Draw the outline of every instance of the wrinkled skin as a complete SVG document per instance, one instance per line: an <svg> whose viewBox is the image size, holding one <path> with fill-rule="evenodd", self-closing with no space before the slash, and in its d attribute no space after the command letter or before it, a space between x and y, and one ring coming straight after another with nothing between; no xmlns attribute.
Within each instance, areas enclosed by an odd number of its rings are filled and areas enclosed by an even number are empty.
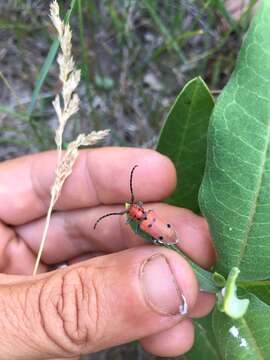
<svg viewBox="0 0 270 360"><path fill-rule="evenodd" d="M73 174L67 179L53 214L38 276L31 276L43 229L57 157L54 151L19 158L0 163L0 266L1 270L0 285L0 359L76 359L81 355L138 339L145 350L160 356L177 356L189 350L193 343L194 331L191 319L204 316L211 311L215 300L213 295L199 292L198 285L193 271L184 259L171 250L146 243L126 225L124 216L105 218L94 231L93 224L102 214L123 210L123 205L129 198L129 174L133 164L139 164L133 186L136 197L144 202L146 209L152 208L172 224L181 240L179 245L192 259L207 269L215 263L215 254L205 220L189 211L159 203L172 192L176 184L176 177L173 165L167 158L151 150L122 148L105 148L82 151L75 165ZM178 310L184 298L188 304L187 314L181 315ZM68 261L69 266L50 271L50 266Z"/></svg>

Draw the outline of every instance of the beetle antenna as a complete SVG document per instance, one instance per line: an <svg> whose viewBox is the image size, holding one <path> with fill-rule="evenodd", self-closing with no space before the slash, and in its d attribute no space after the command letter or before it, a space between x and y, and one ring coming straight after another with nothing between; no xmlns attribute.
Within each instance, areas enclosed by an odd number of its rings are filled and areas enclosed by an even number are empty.
<svg viewBox="0 0 270 360"><path fill-rule="evenodd" d="M96 221L93 228L94 228L94 231L96 227L101 220L109 216L116 215L122 215L126 213L128 211L124 210L126 211L119 212L109 213L102 216Z"/></svg>
<svg viewBox="0 0 270 360"><path fill-rule="evenodd" d="M134 202L134 195L132 183L133 181L133 174L136 167L138 167L138 165L136 165L132 168L130 176L130 184L131 200L131 204L135 203Z"/></svg>

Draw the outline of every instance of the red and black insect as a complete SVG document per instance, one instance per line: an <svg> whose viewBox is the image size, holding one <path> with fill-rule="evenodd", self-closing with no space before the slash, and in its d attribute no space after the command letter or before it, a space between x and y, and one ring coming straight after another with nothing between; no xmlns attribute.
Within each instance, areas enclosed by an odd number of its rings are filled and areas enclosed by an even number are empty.
<svg viewBox="0 0 270 360"><path fill-rule="evenodd" d="M131 198L130 202L126 203L126 210L119 212L109 213L102 216L96 221L94 225L94 230L99 222L103 219L109 216L116 215L121 215L126 214L128 218L127 223L134 221L137 223L137 233L144 232L151 236L154 243L157 244L163 244L172 245L177 244L179 240L176 232L170 223L166 223L154 210L145 210L141 201L135 202L133 188L133 174L135 169L139 165L135 165L131 170L130 179L130 186Z"/></svg>

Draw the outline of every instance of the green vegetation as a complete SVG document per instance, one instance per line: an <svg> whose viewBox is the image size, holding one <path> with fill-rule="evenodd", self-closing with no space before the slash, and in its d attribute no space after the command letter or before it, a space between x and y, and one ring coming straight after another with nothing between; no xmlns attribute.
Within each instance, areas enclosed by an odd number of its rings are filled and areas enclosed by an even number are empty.
<svg viewBox="0 0 270 360"><path fill-rule="evenodd" d="M201 288L218 293L220 302L213 314L196 322L196 339L194 348L182 358L191 360L204 359L214 360L231 359L270 359L269 330L270 308L270 275L269 216L270 212L269 159L270 48L268 39L270 30L270 6L268 0L262 0L263 4L254 20L244 41L235 68L235 60L256 2L252 0L237 20L220 0L199 1L105 0L99 2L76 0L71 2L71 10L62 9L70 17L74 32L74 44L82 71L83 84L81 88L82 112L76 126L69 129L70 136L87 128L112 128L111 144L154 147L171 158L184 181L177 184L176 192L166 201L177 206L183 206L206 216L219 256L215 275L194 265ZM32 44L46 44L47 61L31 62L35 70L36 86L26 91L29 100L22 102L12 77L6 74L5 67L1 72L4 99L17 93L12 104L2 101L0 111L3 115L0 143L17 146L19 155L34 145L36 149L52 148L53 130L53 111L48 109L56 91L55 85L56 73L52 62L58 43L46 37L47 21L28 23L18 16L11 23L5 15L0 24L17 42L16 51L25 52L22 36L29 38ZM23 72L15 72L19 80L24 84ZM161 132L161 123L173 103ZM214 97L222 91L221 95L214 106ZM36 29L36 34L32 34L29 28Z"/></svg>
<svg viewBox="0 0 270 360"><path fill-rule="evenodd" d="M188 191L187 184L193 184L193 179L202 178L204 166L197 168L192 172L186 171L186 164L190 166L205 160L205 153L196 152L189 142L182 141L185 134L192 134L191 142L196 144L206 134L199 121L194 131L196 119L193 115L194 109L199 108L201 113L200 119L204 119L206 123L210 120L208 129L206 165L199 195L199 205L209 224L211 233L218 252L218 260L212 281L219 280L216 284L220 286L217 306L213 314L207 317L208 323L199 319L196 328L197 338L195 348L185 357L192 360L198 360L198 352L204 359L268 359L270 355L269 332L270 304L269 298L270 283L269 203L269 182L270 75L270 48L267 34L270 30L270 5L268 0L264 0L244 39L234 71L216 103L212 115L210 109L198 105L206 95L205 87L199 87L192 101L184 101L192 96L192 88L199 78L190 81L179 95L170 112L161 134L158 149L169 156L174 162L178 171L178 158L185 150L185 156L181 159L184 181L178 183L176 191L168 201L176 205L196 210L195 193L197 199L198 190L195 186ZM207 289L210 284L201 280L199 270L195 269L201 287ZM205 346L200 342L203 337Z"/></svg>
<svg viewBox="0 0 270 360"><path fill-rule="evenodd" d="M80 88L82 103L81 115L67 131L66 137L71 139L80 132L91 129L112 128L111 144L154 147L164 117L175 97L186 82L195 76L201 75L215 96L221 90L233 68L240 41L247 28L254 2L252 1L237 21L219 0L197 1L109 0L95 1L71 0L68 8L66 0L61 2L63 14L70 18L73 31L73 44L76 60L82 68L82 84ZM4 144L0 152L1 159L35 150L42 150L54 147L53 142L55 123L55 117L51 102L57 92L57 66L53 61L58 46L52 29L48 20L48 3L36 1L10 1L0 4L0 30L2 34L0 59L1 63L0 82L2 90L0 96L0 145ZM8 123L9 131L5 130Z"/></svg>

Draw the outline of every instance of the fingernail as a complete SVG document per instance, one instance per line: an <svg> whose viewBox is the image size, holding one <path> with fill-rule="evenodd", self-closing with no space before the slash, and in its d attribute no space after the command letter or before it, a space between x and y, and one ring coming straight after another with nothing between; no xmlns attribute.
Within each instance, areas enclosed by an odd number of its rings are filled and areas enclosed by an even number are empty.
<svg viewBox="0 0 270 360"><path fill-rule="evenodd" d="M181 288L175 276L168 260L163 254L155 254L142 263L140 274L144 297L149 306L157 312L166 315L175 315L181 313L183 316L187 311L187 303L185 298L182 293Z"/></svg>

